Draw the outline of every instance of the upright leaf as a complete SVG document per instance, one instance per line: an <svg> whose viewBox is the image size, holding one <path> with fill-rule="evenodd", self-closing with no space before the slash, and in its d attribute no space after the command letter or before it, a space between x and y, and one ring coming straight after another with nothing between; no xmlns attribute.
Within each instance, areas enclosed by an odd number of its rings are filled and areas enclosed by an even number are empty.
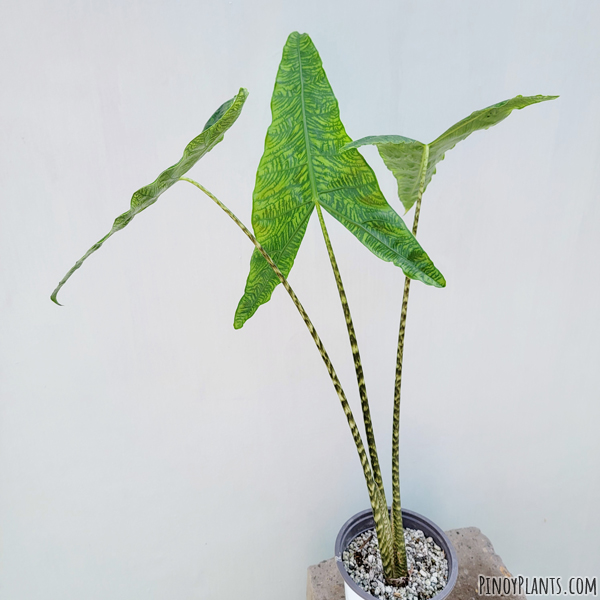
<svg viewBox="0 0 600 600"><path fill-rule="evenodd" d="M423 190L427 187L436 171L436 165L445 158L445 153L475 131L487 129L501 122L515 109L521 109L534 104L557 98L558 96L538 96L528 97L518 96L475 112L466 118L457 123L428 145L402 136L369 136L346 145L343 150L354 149L364 145L376 145L384 162L397 179L399 197L407 212L418 199L420 178L424 177ZM421 170L423 159L427 160L426 170ZM428 157L425 147L429 146Z"/></svg>
<svg viewBox="0 0 600 600"><path fill-rule="evenodd" d="M130 209L116 218L110 231L99 241L91 247L81 259L77 261L61 281L51 295L51 299L58 305L57 294L70 277L92 253L99 249L107 239L130 223L135 216L157 201L158 197L194 166L202 157L223 140L224 134L238 118L248 94L247 89L241 88L237 95L220 106L207 122L201 134L192 140L185 148L181 159L174 165L163 171L154 182L140 189L133 194L130 205Z"/></svg>
<svg viewBox="0 0 600 600"><path fill-rule="evenodd" d="M338 151L350 141L340 120L338 104L326 76L318 53L309 36L295 32L290 35L284 48L271 102L272 122L267 132L264 153L259 164L253 196L252 222L256 237L287 278L292 267L312 212L318 203L339 221L376 255L401 267L408 276L438 287L446 285L444 279L394 210L388 204L380 190L374 173L356 150L342 154ZM266 303L279 282L259 252L255 251L252 257L245 291L236 311L234 327L239 328L253 315L260 305Z"/></svg>

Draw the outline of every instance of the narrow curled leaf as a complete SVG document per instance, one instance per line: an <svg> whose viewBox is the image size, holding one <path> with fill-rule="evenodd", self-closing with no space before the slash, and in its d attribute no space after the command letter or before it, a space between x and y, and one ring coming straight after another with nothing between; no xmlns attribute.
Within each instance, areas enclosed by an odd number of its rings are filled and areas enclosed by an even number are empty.
<svg viewBox="0 0 600 600"><path fill-rule="evenodd" d="M444 279L394 210L388 204L380 190L374 173L360 154L356 150L342 154L338 151L350 141L340 120L338 104L326 76L318 53L309 36L295 32L290 35L284 48L271 102L272 122L267 132L264 153L259 164L253 196L252 224L257 238L287 278L292 267L312 213L317 203L339 221L376 255L401 267L408 276L438 287L446 285ZM266 303L279 282L259 252L255 251L252 257L245 291L236 311L234 327L239 328L254 314L260 305Z"/></svg>
<svg viewBox="0 0 600 600"><path fill-rule="evenodd" d="M207 122L202 132L187 145L180 160L174 165L163 171L154 182L140 189L134 193L131 200L130 209L116 218L111 229L108 234L90 248L82 258L78 260L61 281L53 292L51 298L56 304L60 304L57 300L57 294L65 283L90 255L101 247L105 241L115 233L125 227L139 213L156 202L159 196L176 182L196 164L202 157L223 140L224 134L238 118L248 94L247 89L241 88L237 95L220 106Z"/></svg>
<svg viewBox="0 0 600 600"><path fill-rule="evenodd" d="M427 145L412 139L399 136L369 136L345 145L343 151L366 145L376 145L385 164L397 179L399 197L407 212L414 204L418 198L420 184L423 177L423 190L427 187L436 171L436 166L444 157L446 152L475 131L487 129L501 122L514 110L521 109L534 104L557 98L559 96L546 96L539 95L527 97L518 96L475 112L451 127L434 141ZM426 170L421 168L423 159L427 160ZM426 146L430 147L426 158Z"/></svg>

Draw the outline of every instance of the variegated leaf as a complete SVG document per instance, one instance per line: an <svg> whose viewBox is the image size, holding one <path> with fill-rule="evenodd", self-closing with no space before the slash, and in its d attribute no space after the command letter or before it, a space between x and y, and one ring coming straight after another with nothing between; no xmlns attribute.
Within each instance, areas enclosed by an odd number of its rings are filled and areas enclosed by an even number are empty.
<svg viewBox="0 0 600 600"><path fill-rule="evenodd" d="M357 151L339 153L340 149L350 141L340 120L338 104L326 76L318 53L309 36L295 32L290 35L284 48L272 98L272 122L267 132L264 152L258 168L253 198L252 222L256 237L287 278L292 267L312 213L317 203L338 220L377 256L398 266L410 277L438 287L445 286L445 280L415 239L398 214L390 207L380 190L374 173ZM234 327L239 328L253 315L260 305L266 303L279 282L259 252L255 251L252 257L245 291L236 311Z"/></svg>
<svg viewBox="0 0 600 600"><path fill-rule="evenodd" d="M202 157L223 140L224 134L238 118L248 94L247 89L241 88L237 95L220 106L207 122L201 134L195 138L186 146L182 158L174 165L162 172L154 182L140 189L133 194L130 205L130 209L116 218L111 229L108 234L90 248L82 258L78 260L61 281L51 295L51 299L58 305L57 294L65 283L90 255L101 247L105 241L115 233L127 226L136 215L156 202L159 196L176 182L196 164Z"/></svg>
<svg viewBox="0 0 600 600"><path fill-rule="evenodd" d="M376 145L384 162L397 179L399 197L407 212L418 199L421 177L424 177L422 191L427 187L436 171L436 166L444 157L446 152L475 131L487 129L501 122L515 109L521 109L534 104L557 98L558 96L538 96L527 97L518 96L473 113L450 128L429 145L401 136L371 136L360 139L346 145L343 150L354 149L364 145ZM423 160L427 160L426 170L423 169Z"/></svg>

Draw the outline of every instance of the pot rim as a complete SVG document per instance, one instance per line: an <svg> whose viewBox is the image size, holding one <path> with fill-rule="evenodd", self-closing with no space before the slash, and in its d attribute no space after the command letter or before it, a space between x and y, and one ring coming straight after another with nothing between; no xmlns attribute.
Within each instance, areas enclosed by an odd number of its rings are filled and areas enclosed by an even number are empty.
<svg viewBox="0 0 600 600"><path fill-rule="evenodd" d="M444 550L448 564L448 578L446 586L429 600L443 600L450 594L456 583L458 575L458 561L456 552L449 538L441 528L429 519L413 511L402 508L403 523L405 527L422 530L427 537L431 536L437 545ZM365 600L381 600L360 587L347 572L343 564L342 553L353 539L365 531L374 528L374 522L371 508L367 509L356 514L345 522L337 536L335 544L335 561L345 583L349 587L358 595Z"/></svg>

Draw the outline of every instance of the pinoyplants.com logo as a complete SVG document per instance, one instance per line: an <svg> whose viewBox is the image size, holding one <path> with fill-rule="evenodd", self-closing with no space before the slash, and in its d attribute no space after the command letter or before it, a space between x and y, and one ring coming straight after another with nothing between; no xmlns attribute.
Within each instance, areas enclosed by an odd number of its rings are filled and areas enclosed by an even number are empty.
<svg viewBox="0 0 600 600"><path fill-rule="evenodd" d="M591 596L598 596L597 577L574 577L564 580L560 577L537 577L513 576L509 577L501 576L489 576L479 575L478 582L478 595L483 596L498 596L521 595L529 596L546 595Z"/></svg>

